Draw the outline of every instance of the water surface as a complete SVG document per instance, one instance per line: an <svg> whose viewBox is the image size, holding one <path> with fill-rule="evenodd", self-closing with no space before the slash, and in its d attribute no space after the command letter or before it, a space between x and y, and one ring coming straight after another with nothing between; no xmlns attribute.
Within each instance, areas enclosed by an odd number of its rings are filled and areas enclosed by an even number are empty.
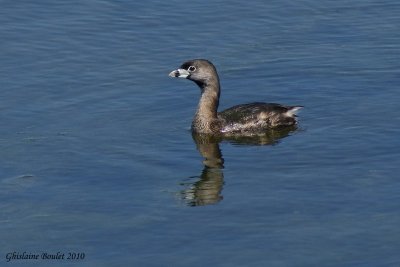
<svg viewBox="0 0 400 267"><path fill-rule="evenodd" d="M3 1L0 11L0 71L1 75L0 158L0 248L3 266L8 252L31 253L83 252L87 255L81 262L16 260L10 264L29 266L79 265L86 266L392 266L399 266L400 230L399 168L400 162L400 117L398 111L400 75L400 4L395 1L269 1L216 1L212 3L169 1L126 2L120 1L75 1L64 3L45 1ZM300 115L299 130L258 140L199 140L192 137L189 128L200 92L192 82L168 78L168 73L190 58L206 58L214 62L219 71L222 85L221 109L245 102L262 101L305 106Z"/></svg>

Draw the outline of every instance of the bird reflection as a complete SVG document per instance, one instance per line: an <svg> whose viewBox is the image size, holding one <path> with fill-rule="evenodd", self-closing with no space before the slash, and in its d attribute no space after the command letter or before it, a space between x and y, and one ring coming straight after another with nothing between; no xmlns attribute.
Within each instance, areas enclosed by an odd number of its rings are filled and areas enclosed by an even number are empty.
<svg viewBox="0 0 400 267"><path fill-rule="evenodd" d="M279 129L273 129L260 135L242 136L233 135L229 136L218 136L206 134L192 133L192 137L198 150L204 159L203 162L204 167L200 175L200 176L189 177L190 182L182 183L187 188L181 191L181 196L184 202L190 206L199 206L215 204L223 199L222 192L224 181L224 173L223 175L224 160L218 143L225 141L235 145L254 145L258 146L263 145L276 145L281 139L286 137L297 130L296 126ZM193 178L197 181L192 182Z"/></svg>

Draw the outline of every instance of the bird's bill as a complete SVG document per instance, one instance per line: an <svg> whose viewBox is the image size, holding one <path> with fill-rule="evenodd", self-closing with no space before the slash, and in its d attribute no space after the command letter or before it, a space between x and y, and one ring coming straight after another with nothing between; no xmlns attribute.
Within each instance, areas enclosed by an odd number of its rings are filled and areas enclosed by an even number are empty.
<svg viewBox="0 0 400 267"><path fill-rule="evenodd" d="M172 77L183 78L187 78L190 74L187 70L183 69L179 69L175 70L169 73L169 76Z"/></svg>

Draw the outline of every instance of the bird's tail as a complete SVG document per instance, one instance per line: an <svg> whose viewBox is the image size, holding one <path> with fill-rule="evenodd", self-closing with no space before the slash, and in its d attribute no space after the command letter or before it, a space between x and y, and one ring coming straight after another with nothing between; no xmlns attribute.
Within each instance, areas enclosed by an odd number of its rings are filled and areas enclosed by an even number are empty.
<svg viewBox="0 0 400 267"><path fill-rule="evenodd" d="M292 117L296 117L296 113L302 108L304 107L302 106L290 106L289 105L288 110L286 113L287 116Z"/></svg>

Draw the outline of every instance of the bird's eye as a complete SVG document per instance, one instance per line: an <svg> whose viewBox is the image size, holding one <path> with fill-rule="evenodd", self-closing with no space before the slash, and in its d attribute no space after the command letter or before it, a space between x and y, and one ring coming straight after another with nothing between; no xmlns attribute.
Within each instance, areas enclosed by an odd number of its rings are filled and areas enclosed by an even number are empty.
<svg viewBox="0 0 400 267"><path fill-rule="evenodd" d="M191 66L187 69L191 72L192 72L196 70L196 67L195 66Z"/></svg>

